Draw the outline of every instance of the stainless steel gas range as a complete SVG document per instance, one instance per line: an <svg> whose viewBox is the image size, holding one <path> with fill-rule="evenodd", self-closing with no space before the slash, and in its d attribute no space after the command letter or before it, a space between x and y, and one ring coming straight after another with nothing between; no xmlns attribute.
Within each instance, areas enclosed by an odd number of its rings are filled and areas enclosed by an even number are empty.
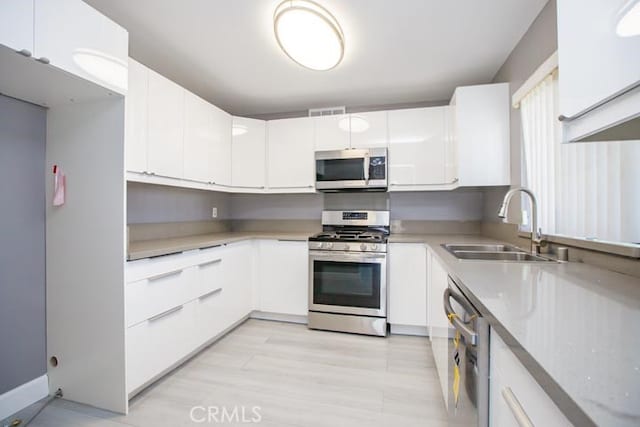
<svg viewBox="0 0 640 427"><path fill-rule="evenodd" d="M310 278L308 328L382 336L386 336L387 328L387 241L390 223L388 211L324 211L322 215L323 232L309 238L309 264Z"/></svg>

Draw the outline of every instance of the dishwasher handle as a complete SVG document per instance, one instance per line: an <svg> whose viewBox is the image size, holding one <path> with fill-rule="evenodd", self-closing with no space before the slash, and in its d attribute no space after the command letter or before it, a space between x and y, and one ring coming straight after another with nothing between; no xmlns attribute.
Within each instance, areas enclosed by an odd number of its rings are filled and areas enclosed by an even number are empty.
<svg viewBox="0 0 640 427"><path fill-rule="evenodd" d="M456 330L463 336L468 344L475 346L478 344L478 334L465 323L460 318L455 312L451 306L450 299L452 298L465 308L468 304L462 300L460 296L452 292L450 288L446 288L443 296L444 302L444 310L447 317Z"/></svg>

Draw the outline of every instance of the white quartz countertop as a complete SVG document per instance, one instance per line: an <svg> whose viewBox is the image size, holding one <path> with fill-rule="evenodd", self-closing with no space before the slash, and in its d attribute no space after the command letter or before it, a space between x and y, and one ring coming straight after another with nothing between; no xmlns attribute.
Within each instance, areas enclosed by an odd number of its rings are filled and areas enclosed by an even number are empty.
<svg viewBox="0 0 640 427"><path fill-rule="evenodd" d="M510 263L491 261L458 260L440 245L446 243L490 243L496 241L478 236L441 236L393 235L390 242L423 242L428 245L475 306L487 319L558 406L575 425L627 426L640 426L640 279L580 263Z"/></svg>

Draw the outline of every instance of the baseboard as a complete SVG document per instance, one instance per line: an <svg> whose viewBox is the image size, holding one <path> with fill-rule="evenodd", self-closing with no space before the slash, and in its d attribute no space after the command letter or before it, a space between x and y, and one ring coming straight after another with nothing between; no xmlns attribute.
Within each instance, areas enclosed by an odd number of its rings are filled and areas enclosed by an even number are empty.
<svg viewBox="0 0 640 427"><path fill-rule="evenodd" d="M48 376L45 374L4 393L0 397L0 421L16 413L30 405L48 396L49 392Z"/></svg>
<svg viewBox="0 0 640 427"><path fill-rule="evenodd" d="M391 334L403 335L422 336L426 337L429 336L429 328L425 326L400 325L390 324L390 330Z"/></svg>
<svg viewBox="0 0 640 427"><path fill-rule="evenodd" d="M295 323L303 324L307 324L308 320L306 315L295 315L275 313L259 311L253 311L249 317L256 319L277 321Z"/></svg>

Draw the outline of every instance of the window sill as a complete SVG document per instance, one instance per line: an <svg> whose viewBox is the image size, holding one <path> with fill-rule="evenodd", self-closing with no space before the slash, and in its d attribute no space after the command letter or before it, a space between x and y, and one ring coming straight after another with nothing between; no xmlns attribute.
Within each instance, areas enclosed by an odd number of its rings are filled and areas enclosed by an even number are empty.
<svg viewBox="0 0 640 427"><path fill-rule="evenodd" d="M543 235L543 240L558 245L564 245L595 251L623 256L631 258L640 258L640 245L596 240L572 237L561 235ZM530 239L531 237L531 232L519 231L517 236Z"/></svg>

